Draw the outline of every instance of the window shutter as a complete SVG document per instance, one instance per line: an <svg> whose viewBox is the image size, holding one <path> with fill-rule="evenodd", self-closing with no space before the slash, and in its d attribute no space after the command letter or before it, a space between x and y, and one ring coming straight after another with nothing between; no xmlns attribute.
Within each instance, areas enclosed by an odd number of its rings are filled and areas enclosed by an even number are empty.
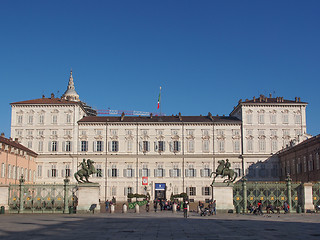
<svg viewBox="0 0 320 240"><path fill-rule="evenodd" d="M202 187L202 195L205 195L205 187Z"/></svg>
<svg viewBox="0 0 320 240"><path fill-rule="evenodd" d="M73 151L73 145L72 147L73 142L71 140L70 143L70 151Z"/></svg>
<svg viewBox="0 0 320 240"><path fill-rule="evenodd" d="M142 144L142 142L139 142L139 150L140 152L143 151Z"/></svg>
<svg viewBox="0 0 320 240"><path fill-rule="evenodd" d="M47 177L50 177L50 170L48 170L47 173ZM20 174L23 175L23 173Z"/></svg>
<svg viewBox="0 0 320 240"><path fill-rule="evenodd" d="M177 176L180 177L181 175L181 169L177 169Z"/></svg>
<svg viewBox="0 0 320 240"><path fill-rule="evenodd" d="M173 169L170 169L169 172L169 176L172 177L173 175Z"/></svg>
<svg viewBox="0 0 320 240"><path fill-rule="evenodd" d="M124 196L127 196L128 194L128 188L126 187L124 187Z"/></svg>
<svg viewBox="0 0 320 240"><path fill-rule="evenodd" d="M163 177L167 176L166 175L166 172L164 168L163 170Z"/></svg>
<svg viewBox="0 0 320 240"><path fill-rule="evenodd" d="M186 187L186 192L189 197L189 192L190 194L189 190L189 187Z"/></svg>
<svg viewBox="0 0 320 240"><path fill-rule="evenodd" d="M119 177L119 174L120 170L118 169L116 169L116 176Z"/></svg>
<svg viewBox="0 0 320 240"><path fill-rule="evenodd" d="M212 196L212 189L213 188L209 187L209 195Z"/></svg>
<svg viewBox="0 0 320 240"><path fill-rule="evenodd" d="M97 150L97 142L95 141L93 141L93 152L96 152Z"/></svg>
<svg viewBox="0 0 320 240"><path fill-rule="evenodd" d="M48 144L48 151L51 152L51 141L49 141Z"/></svg>
<svg viewBox="0 0 320 240"><path fill-rule="evenodd" d="M147 172L149 174L146 176L150 177L151 176L151 172L149 168Z"/></svg>
<svg viewBox="0 0 320 240"><path fill-rule="evenodd" d="M167 151L166 150L166 146L165 148L166 145L164 140L163 142L163 152Z"/></svg>
<svg viewBox="0 0 320 240"><path fill-rule="evenodd" d="M108 151L111 152L112 150L112 144L111 146L112 142L110 140L108 143Z"/></svg>
<svg viewBox="0 0 320 240"><path fill-rule="evenodd" d="M158 150L158 144L157 143L159 142L154 142L154 151L157 152Z"/></svg>
<svg viewBox="0 0 320 240"><path fill-rule="evenodd" d="M123 169L123 177L127 177L126 173L126 169Z"/></svg>
<svg viewBox="0 0 320 240"><path fill-rule="evenodd" d="M169 146L170 152L173 152L173 143L171 142L169 142Z"/></svg>
<svg viewBox="0 0 320 240"><path fill-rule="evenodd" d="M194 173L194 177L197 177L197 170L195 169L193 169Z"/></svg>
<svg viewBox="0 0 320 240"><path fill-rule="evenodd" d="M59 173L58 169L56 169L56 177L60 176L59 175L58 173Z"/></svg>
<svg viewBox="0 0 320 240"><path fill-rule="evenodd" d="M182 151L181 150L181 141L178 141L178 152Z"/></svg>
<svg viewBox="0 0 320 240"><path fill-rule="evenodd" d="M62 151L64 151L65 153L66 149L66 144L65 143L67 142L63 141L62 144Z"/></svg>
<svg viewBox="0 0 320 240"><path fill-rule="evenodd" d="M157 174L157 169L154 169L154 177L158 177Z"/></svg>
<svg viewBox="0 0 320 240"><path fill-rule="evenodd" d="M65 170L63 170L65 169L61 170L61 177L64 177Z"/></svg>
<svg viewBox="0 0 320 240"><path fill-rule="evenodd" d="M142 177L142 169L139 169L139 177Z"/></svg>
<svg viewBox="0 0 320 240"><path fill-rule="evenodd" d="M104 141L101 141L101 151L104 151Z"/></svg>
<svg viewBox="0 0 320 240"><path fill-rule="evenodd" d="M185 169L185 177L188 177L189 175L189 169Z"/></svg>
<svg viewBox="0 0 320 240"><path fill-rule="evenodd" d="M111 177L111 169L108 169L108 177Z"/></svg>
<svg viewBox="0 0 320 240"><path fill-rule="evenodd" d="M132 177L135 177L135 171L136 170L132 169Z"/></svg>
<svg viewBox="0 0 320 240"><path fill-rule="evenodd" d="M202 169L200 169L200 175L202 178L204 174L203 173L204 170Z"/></svg>
<svg viewBox="0 0 320 240"><path fill-rule="evenodd" d="M86 151L88 151L88 141L86 141Z"/></svg>

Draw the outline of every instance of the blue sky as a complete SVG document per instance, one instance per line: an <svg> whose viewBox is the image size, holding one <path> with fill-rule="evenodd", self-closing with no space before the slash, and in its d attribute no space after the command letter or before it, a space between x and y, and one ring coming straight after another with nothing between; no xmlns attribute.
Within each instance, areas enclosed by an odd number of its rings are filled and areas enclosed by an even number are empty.
<svg viewBox="0 0 320 240"><path fill-rule="evenodd" d="M0 106L1 113L0 124L0 131L10 136L11 107L8 103L38 98L43 95L49 96L52 92L60 96L66 89L70 71L72 67L76 89L81 99L97 109L137 110L151 112L156 112L159 87L162 86L162 112L168 115L180 113L184 115L221 114L228 115L239 100L270 93L290 100L297 96L309 103L307 110L307 132L313 135L320 134L318 122L320 100L319 93L320 59L320 1L269 1L230 1L189 1L185 0L139 1L10 1L1 0L0 5L0 79L1 83Z"/></svg>

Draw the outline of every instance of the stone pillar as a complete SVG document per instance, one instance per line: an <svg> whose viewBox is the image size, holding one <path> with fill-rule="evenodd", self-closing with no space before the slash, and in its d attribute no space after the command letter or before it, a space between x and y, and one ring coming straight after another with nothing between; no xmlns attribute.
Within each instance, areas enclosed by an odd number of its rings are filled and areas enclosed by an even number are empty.
<svg viewBox="0 0 320 240"><path fill-rule="evenodd" d="M307 210L314 211L313 198L313 193L312 188L313 184L311 183L304 183L303 186L303 208L304 212L305 212L309 211Z"/></svg>
<svg viewBox="0 0 320 240"><path fill-rule="evenodd" d="M127 205L125 204L123 204L123 208L122 211L123 213L127 213Z"/></svg>
<svg viewBox="0 0 320 240"><path fill-rule="evenodd" d="M139 213L140 211L140 207L137 203L135 206L135 213Z"/></svg>
<svg viewBox="0 0 320 240"><path fill-rule="evenodd" d="M4 206L7 211L9 208L8 202L9 196L9 185L0 185L0 206Z"/></svg>
<svg viewBox="0 0 320 240"><path fill-rule="evenodd" d="M66 213L64 214L68 213L68 197L69 185L68 187L70 180L66 177L64 180L64 209L63 213Z"/></svg>
<svg viewBox="0 0 320 240"><path fill-rule="evenodd" d="M110 207L110 212L112 215L115 211L115 206L112 204Z"/></svg>
<svg viewBox="0 0 320 240"><path fill-rule="evenodd" d="M99 211L100 210L99 197L99 184L97 183L83 183L78 185L78 201L77 212L88 212L89 210L92 206L94 203L96 206L95 211Z"/></svg>
<svg viewBox="0 0 320 240"><path fill-rule="evenodd" d="M247 209L247 188L246 183L247 179L244 177L242 178L243 194L243 213L246 213Z"/></svg>
<svg viewBox="0 0 320 240"><path fill-rule="evenodd" d="M22 174L21 177L19 180L19 213L23 213L24 207L24 199L23 201L24 193L24 183L25 181Z"/></svg>
<svg viewBox="0 0 320 240"><path fill-rule="evenodd" d="M291 192L292 188L291 187L291 183L292 179L291 179L289 174L288 174L286 179L287 183L287 202L289 206L289 212L293 212L292 205L292 196Z"/></svg>
<svg viewBox="0 0 320 240"><path fill-rule="evenodd" d="M216 200L216 209L219 211L223 212L227 212L234 209L233 200L233 184L229 184L229 186L228 187L226 183L214 183L213 186L213 195L214 199L212 200Z"/></svg>

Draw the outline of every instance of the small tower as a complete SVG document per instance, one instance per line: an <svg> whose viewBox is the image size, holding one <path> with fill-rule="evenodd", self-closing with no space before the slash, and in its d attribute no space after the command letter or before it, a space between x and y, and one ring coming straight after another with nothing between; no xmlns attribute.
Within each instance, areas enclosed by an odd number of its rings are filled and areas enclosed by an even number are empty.
<svg viewBox="0 0 320 240"><path fill-rule="evenodd" d="M73 79L72 73L72 69L70 72L70 74L68 86L66 92L62 95L62 99L74 101L80 101L79 98L79 96L75 90Z"/></svg>

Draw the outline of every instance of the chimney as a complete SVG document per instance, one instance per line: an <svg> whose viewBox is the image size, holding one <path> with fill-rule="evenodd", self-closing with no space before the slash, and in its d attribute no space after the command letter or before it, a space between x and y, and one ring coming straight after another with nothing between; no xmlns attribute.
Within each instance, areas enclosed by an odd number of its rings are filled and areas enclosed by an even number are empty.
<svg viewBox="0 0 320 240"><path fill-rule="evenodd" d="M255 102L256 101L256 97L254 96L253 98L253 102Z"/></svg>
<svg viewBox="0 0 320 240"><path fill-rule="evenodd" d="M242 101L242 99L239 99L238 103L239 105Z"/></svg>
<svg viewBox="0 0 320 240"><path fill-rule="evenodd" d="M213 118L211 112L210 113L209 111L208 116L211 121L213 121Z"/></svg>
<svg viewBox="0 0 320 240"><path fill-rule="evenodd" d="M124 112L122 112L121 117L121 119L119 120L123 121L124 120L124 116L125 116Z"/></svg>
<svg viewBox="0 0 320 240"><path fill-rule="evenodd" d="M154 114L150 113L150 117L152 120L153 115Z"/></svg>
<svg viewBox="0 0 320 240"><path fill-rule="evenodd" d="M45 95L42 95L43 100L45 97Z"/></svg>
<svg viewBox="0 0 320 240"><path fill-rule="evenodd" d="M298 102L301 102L300 97L298 97Z"/></svg>
<svg viewBox="0 0 320 240"><path fill-rule="evenodd" d="M54 93L51 93L51 99L54 99Z"/></svg>
<svg viewBox="0 0 320 240"><path fill-rule="evenodd" d="M18 142L18 138L15 138L14 140L17 144Z"/></svg>
<svg viewBox="0 0 320 240"><path fill-rule="evenodd" d="M1 137L5 137L5 135L2 131L1 136Z"/></svg>
<svg viewBox="0 0 320 240"><path fill-rule="evenodd" d="M270 92L269 97L270 98L272 98L272 94Z"/></svg>
<svg viewBox="0 0 320 240"><path fill-rule="evenodd" d="M179 120L182 121L181 111L180 113L179 111Z"/></svg>
<svg viewBox="0 0 320 240"><path fill-rule="evenodd" d="M295 102L299 101L298 100L297 96L296 98L295 96Z"/></svg>

